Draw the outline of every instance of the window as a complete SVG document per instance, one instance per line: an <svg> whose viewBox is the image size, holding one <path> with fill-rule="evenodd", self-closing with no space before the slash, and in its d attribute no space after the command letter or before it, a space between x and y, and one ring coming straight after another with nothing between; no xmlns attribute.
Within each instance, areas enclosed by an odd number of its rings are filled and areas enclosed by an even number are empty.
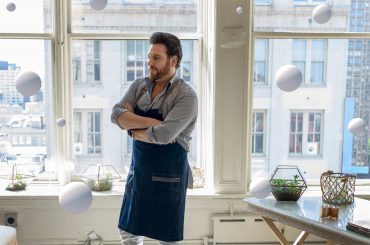
<svg viewBox="0 0 370 245"><path fill-rule="evenodd" d="M94 83L99 83L101 79L100 78L100 51L101 47L100 41L96 40L91 41L90 40L86 41L74 41L72 45L72 78L74 83L85 83L89 84Z"/></svg>
<svg viewBox="0 0 370 245"><path fill-rule="evenodd" d="M0 22L5 24L0 25L0 131L0 173L5 174L12 168L12 163L22 164L20 163L28 162L22 170L32 171L40 177L45 175L45 166L41 159L50 158L52 153L55 149L55 145L51 143L54 113L51 109L56 104L52 98L54 87L52 79L53 61L52 57L53 43L51 32L51 5L49 0L35 0L34 2L24 1L16 1L16 11L10 12L5 6L12 3L4 1L0 1L3 8L0 9ZM22 93L16 85L19 77L29 77L30 72L37 75L41 82L41 87L30 94ZM25 85L29 85L29 79L24 79ZM0 185L9 181L0 179Z"/></svg>
<svg viewBox="0 0 370 245"><path fill-rule="evenodd" d="M294 65L299 68L302 73L303 78L303 82L305 82L306 72L306 54L307 50L306 45L306 40L293 40L293 59L292 61L293 65Z"/></svg>
<svg viewBox="0 0 370 245"><path fill-rule="evenodd" d="M267 69L267 40L265 39L257 39L255 45L255 53L254 55L255 59L254 64L254 82L263 84L267 83L267 79L266 75Z"/></svg>
<svg viewBox="0 0 370 245"><path fill-rule="evenodd" d="M147 74L148 66L146 61L147 59L147 54L149 47L149 42L146 40L128 40L123 42L125 43L126 41L127 49L127 73L126 82L130 82L138 78L138 77L142 77L146 75Z"/></svg>
<svg viewBox="0 0 370 245"><path fill-rule="evenodd" d="M312 43L312 47L311 72L310 83L313 84L323 84L324 82L324 78L325 58L325 41L323 40L313 40Z"/></svg>
<svg viewBox="0 0 370 245"><path fill-rule="evenodd" d="M115 125L110 122L110 116L113 105L118 102L127 90L134 79L146 76L148 72L147 57L149 49L149 36L155 31L170 32L187 38L181 40L183 51L183 60L177 71L180 77L197 89L198 69L198 52L197 15L198 1L171 1L171 5L166 1L140 1L139 5L137 1L124 2L120 1L110 1L103 12L98 14L91 10L90 6L79 1L72 1L72 30L70 34L71 50L71 74L73 85L72 109L74 114L73 132L75 173L81 173L90 163L111 164L125 179L131 163L132 141L125 131L121 130ZM204 168L204 164L198 164L197 137L196 131L193 136L191 151L188 157L191 164ZM110 10L114 12L119 11L119 15L111 14Z"/></svg>
<svg viewBox="0 0 370 245"><path fill-rule="evenodd" d="M321 154L321 144L322 112L292 112L290 116L290 122L289 145L289 153L293 155L308 155L317 156Z"/></svg>
<svg viewBox="0 0 370 245"><path fill-rule="evenodd" d="M369 101L365 95L370 92L369 77L369 40L361 36L360 32L367 33L365 21L370 15L363 6L364 1L297 1L286 4L279 1L274 1L272 6L261 6L256 4L254 8L253 35L255 58L253 66L254 71L258 66L256 57L264 55L264 51L258 49L258 41L265 38L269 45L267 74L275 74L280 67L290 64L297 66L303 73L303 83L299 88L291 92L285 92L279 89L272 78L272 86L253 86L253 107L255 113L257 108L264 108L269 114L267 121L269 130L264 133L269 146L264 159L254 154L253 142L251 148L252 152L251 163L252 176L258 174L268 177L278 164L294 164L300 167L306 178L317 184L321 173L329 169L340 172L355 173L358 178L369 180L370 176L369 145L369 130L358 136L352 135L347 128L350 120L356 117L363 118L368 125L370 116ZM336 7L347 7L345 17L333 16L327 23L321 24L315 23L311 15L304 14L313 10L314 6L324 2L329 3L335 12ZM277 9L287 12L285 16L277 16L272 14ZM255 138L253 129L250 138ZM300 9L299 5L305 6Z"/></svg>
<svg viewBox="0 0 370 245"><path fill-rule="evenodd" d="M92 155L101 154L101 146L102 148L101 141L102 136L101 127L101 113L98 111L74 111L74 151L77 156L83 154L88 155Z"/></svg>
<svg viewBox="0 0 370 245"><path fill-rule="evenodd" d="M325 83L324 73L325 67L325 48L326 50L325 40L293 40L293 45L292 64L296 66L301 70L303 77L303 82L307 84L316 85L321 85ZM310 76L308 79L308 75L306 71L310 72ZM307 59L309 56L310 60Z"/></svg>
<svg viewBox="0 0 370 245"><path fill-rule="evenodd" d="M88 139L87 142L88 150L88 154L100 154L101 152L101 131L100 112L88 112L88 120L87 135Z"/></svg>
<svg viewBox="0 0 370 245"><path fill-rule="evenodd" d="M266 113L263 111L254 111L253 114L252 136L252 153L254 156L259 155L264 155L265 151L265 124Z"/></svg>

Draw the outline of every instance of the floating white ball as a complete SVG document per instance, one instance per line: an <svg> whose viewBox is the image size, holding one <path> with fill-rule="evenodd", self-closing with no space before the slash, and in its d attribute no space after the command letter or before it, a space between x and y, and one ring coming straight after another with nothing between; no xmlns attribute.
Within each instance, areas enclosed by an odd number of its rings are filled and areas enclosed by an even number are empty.
<svg viewBox="0 0 370 245"><path fill-rule="evenodd" d="M363 119L359 118L353 118L348 124L348 128L350 132L354 135L357 135L363 133L365 129L366 125L365 121Z"/></svg>
<svg viewBox="0 0 370 245"><path fill-rule="evenodd" d="M11 12L15 11L16 7L16 5L12 2L11 2L6 5L6 9L10 12Z"/></svg>
<svg viewBox="0 0 370 245"><path fill-rule="evenodd" d="M290 92L296 90L301 85L303 76L302 75L302 71L301 73L300 69L293 65L285 65L281 67L280 67L276 73L275 78L276 83L278 87L282 90L286 92Z"/></svg>
<svg viewBox="0 0 370 245"><path fill-rule="evenodd" d="M92 194L91 190L86 184L79 182L72 182L64 186L59 196L59 203L63 210L66 212L74 214L78 214L82 213L86 211L90 208L92 201Z"/></svg>
<svg viewBox="0 0 370 245"><path fill-rule="evenodd" d="M15 84L17 91L23 95L24 96L32 96L34 95L40 90L41 86L41 80L39 76L39 75L34 72L30 71L29 71L21 73L17 76L15 80Z"/></svg>
<svg viewBox="0 0 370 245"><path fill-rule="evenodd" d="M236 10L237 14L242 14L244 11L243 7L237 7Z"/></svg>
<svg viewBox="0 0 370 245"><path fill-rule="evenodd" d="M321 4L317 6L316 6L313 11L312 13L312 17L315 22L319 24L323 24L329 21L332 16L332 10L330 6L326 4Z"/></svg>
<svg viewBox="0 0 370 245"><path fill-rule="evenodd" d="M272 189L271 186L270 181L264 178L259 178L252 180L252 181L250 185L250 194L254 196L261 199L266 197L270 194Z"/></svg>
<svg viewBox="0 0 370 245"><path fill-rule="evenodd" d="M64 127L66 124L66 120L63 118L59 118L56 120L56 124L60 127Z"/></svg>
<svg viewBox="0 0 370 245"><path fill-rule="evenodd" d="M107 5L107 0L90 0L89 3L90 7L96 10L100 10L104 9Z"/></svg>

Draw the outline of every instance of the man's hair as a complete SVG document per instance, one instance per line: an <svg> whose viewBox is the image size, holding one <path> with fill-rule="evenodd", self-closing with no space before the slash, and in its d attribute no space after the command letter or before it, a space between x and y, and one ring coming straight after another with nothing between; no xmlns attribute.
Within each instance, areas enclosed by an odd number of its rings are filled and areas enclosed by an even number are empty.
<svg viewBox="0 0 370 245"><path fill-rule="evenodd" d="M166 46L167 50L167 56L170 57L177 56L177 62L176 67L177 69L180 65L182 60L182 48L180 40L174 35L169 33L161 32L156 32L151 35L150 40L150 44L162 44Z"/></svg>

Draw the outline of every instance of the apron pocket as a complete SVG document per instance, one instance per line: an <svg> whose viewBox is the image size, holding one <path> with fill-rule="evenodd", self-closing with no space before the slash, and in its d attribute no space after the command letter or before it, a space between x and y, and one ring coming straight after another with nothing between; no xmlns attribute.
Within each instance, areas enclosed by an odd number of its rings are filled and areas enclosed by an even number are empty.
<svg viewBox="0 0 370 245"><path fill-rule="evenodd" d="M151 178L153 187L154 188L155 196L158 201L158 204L163 205L167 205L171 203L171 204L179 202L180 198L181 182L181 175L179 174L171 174L157 173L153 173Z"/></svg>

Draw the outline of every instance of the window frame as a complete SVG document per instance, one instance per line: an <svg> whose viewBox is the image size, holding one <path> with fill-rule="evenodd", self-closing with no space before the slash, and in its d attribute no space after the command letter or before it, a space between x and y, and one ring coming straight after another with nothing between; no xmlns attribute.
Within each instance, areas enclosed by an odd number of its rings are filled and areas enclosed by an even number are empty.
<svg viewBox="0 0 370 245"><path fill-rule="evenodd" d="M257 38L258 39L265 38L273 41L276 40L300 40L298 39L313 40L322 39L326 40L326 45L330 47L330 41L333 40L340 39L338 40L344 39L349 41L352 40L357 40L352 44L357 48L357 42L361 42L361 40L369 40L369 32L325 32L320 30L319 29L317 33L312 30L307 30L299 32L295 31L281 31L257 30L252 24L250 35L250 39L253 44ZM357 173L362 173L364 172L358 171L359 167L355 167L347 166L344 162L340 162L338 167L340 172L340 169L345 172L351 171L356 169ZM296 4L292 1L293 7L306 6L308 7L317 4L311 1L307 1L303 4ZM247 15L254 16L254 6L252 3L251 11L246 13ZM253 98L253 90L248 90L247 96ZM248 160L247 165L247 169L251 169L252 161ZM248 68L253 71L254 62L250 62ZM314 186L319 184L318 180L314 179L312 183ZM321 139L323 145L324 142L325 132L323 130L322 139ZM250 81L253 81L253 76L249 76ZM323 158L324 150L324 146L321 152ZM251 176L249 176L248 181L251 182ZM254 46L252 44L251 46L254 53ZM246 154L249 158L250 159L250 154ZM248 107L248 110L252 110L252 108ZM321 129L324 130L324 125ZM322 108L316 108L321 110ZM370 179L366 179L367 182ZM325 120L323 117L324 122L325 124ZM327 59L325 61L327 64ZM330 1L326 1L327 3ZM325 109L324 112L325 117ZM325 72L326 74L326 67Z"/></svg>
<svg viewBox="0 0 370 245"><path fill-rule="evenodd" d="M251 151L252 157L262 157L266 156L266 144L267 118L267 110L263 110L255 109L253 111L253 116L252 131L251 136L252 134L252 147ZM262 152L254 152L255 148L255 135L257 134L262 135ZM262 132L257 132L256 129L256 120L257 122L256 116L257 112L258 114L262 114L263 118L263 127Z"/></svg>
<svg viewBox="0 0 370 245"><path fill-rule="evenodd" d="M121 42L122 51L123 50L127 51L127 42L123 46L123 41L143 41L144 43L149 40L151 33L133 33L129 32L116 34L117 33L80 33L72 32L72 19L67 17L67 31L64 35L64 41L67 45L68 49L64 50L69 56L71 47L70 43L77 40L82 41L90 40L94 41L98 40L103 41L107 40ZM202 57L201 41L203 36L201 32L202 28L200 14L204 9L202 1L198 1L198 32L191 34L187 33L181 34L176 34L180 40L188 40L197 42L198 48L196 52L198 67L201 63ZM121 76L122 85L127 86L132 82L127 79L127 71L125 68ZM192 74L192 79L200 81L201 74L201 69L197 68L196 74ZM205 136L200 134L199 126L197 132L197 139L193 139L194 142L199 142L204 139ZM202 153L197 149L200 148L199 143L196 147L196 157L200 163ZM205 91L202 89L203 85L198 85L198 88L194 88L198 93L198 98ZM146 45L143 43L144 67L146 67L147 50L145 50ZM65 6L62 6L66 9L72 10L72 4L71 0L68 0ZM72 59L66 59L66 67L72 70ZM63 154L73 160L73 152L68 152L64 149ZM121 60L122 64L127 64L128 59L127 55L122 55ZM65 92L65 94L72 95L72 87L70 87ZM68 136L67 142L73 142L73 134ZM129 147L129 142L122 144L125 148ZM201 124L203 120L198 116L198 124ZM80 158L86 157L85 153L77 156ZM102 137L102 149L104 146L103 135ZM104 127L101 127L102 133L104 133ZM68 79L72 79L72 72L71 75ZM67 102L71 105L73 102ZM71 108L67 110L73 110L72 106ZM71 13L67 11L67 15ZM101 41L99 45L103 45ZM73 114L73 111L68 113ZM121 176L125 179L126 176Z"/></svg>
<svg viewBox="0 0 370 245"><path fill-rule="evenodd" d="M293 64L302 69L303 66L302 74L303 78L302 83L306 86L316 87L321 86L326 86L326 80L327 54L327 50L328 44L327 40L321 39L292 39L292 64ZM312 74L314 70L314 63L322 63L322 79L321 83L313 82L312 78ZM322 52L323 60L315 60L313 56L314 56L314 52L317 52L317 49L313 49L313 42L323 41L323 48ZM304 55L304 59L296 59L295 45L296 41L304 41L304 48L305 46ZM303 65L297 65L303 63ZM317 71L316 74L317 76Z"/></svg>
<svg viewBox="0 0 370 245"><path fill-rule="evenodd" d="M317 158L323 156L323 148L324 150L323 141L323 128L325 127L324 123L324 119L325 113L323 110L291 110L289 114L289 118L290 118L289 122L290 126L289 129L288 156L289 158L294 157L302 157L300 156ZM310 144L309 137L310 134L319 134L320 137L319 146L317 149L318 154L311 154L307 153ZM315 114L320 114L320 132L318 133L315 130L313 133L309 131L310 123L310 117L312 113L315 119ZM290 148L291 142L291 135L301 135L301 152L291 152ZM301 131L297 131L297 118L295 125L295 130L296 131L292 132L292 114L297 114L302 115ZM314 130L316 125L316 121L314 120L313 124ZM311 143L316 143L315 141ZM294 143L296 138L295 137Z"/></svg>

